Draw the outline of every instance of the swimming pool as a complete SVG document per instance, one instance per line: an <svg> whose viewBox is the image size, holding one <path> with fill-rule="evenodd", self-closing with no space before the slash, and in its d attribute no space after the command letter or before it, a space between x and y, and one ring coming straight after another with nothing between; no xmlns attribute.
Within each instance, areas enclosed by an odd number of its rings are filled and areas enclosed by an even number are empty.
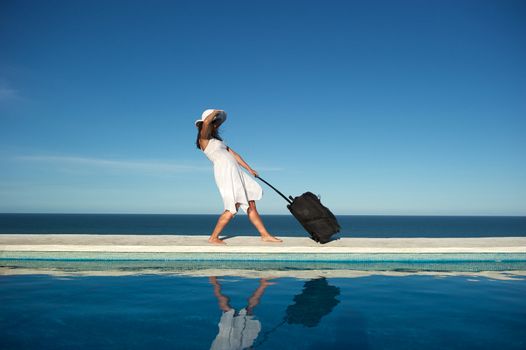
<svg viewBox="0 0 526 350"><path fill-rule="evenodd" d="M467 349L524 349L526 345L526 278L524 262L508 263L366 263L254 263L218 262L122 261L6 261L2 262L0 281L0 339L2 349L237 349L245 347L264 349Z"/></svg>

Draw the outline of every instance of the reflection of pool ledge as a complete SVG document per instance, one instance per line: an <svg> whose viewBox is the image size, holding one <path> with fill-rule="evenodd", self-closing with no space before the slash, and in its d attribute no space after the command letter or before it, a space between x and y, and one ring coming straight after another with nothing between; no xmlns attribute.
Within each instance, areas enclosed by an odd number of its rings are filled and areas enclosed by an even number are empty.
<svg viewBox="0 0 526 350"><path fill-rule="evenodd" d="M66 235L62 234L40 235L0 235L0 259L58 259L131 260L229 260L304 261L499 261L526 261L526 237L444 238L342 238L321 246L308 238L285 237L283 243L264 243L257 237L233 237L226 240L227 245L223 246L208 244L206 236L160 235Z"/></svg>
<svg viewBox="0 0 526 350"><path fill-rule="evenodd" d="M388 276L397 277L416 276L451 277L460 276L474 279L479 278L485 278L499 280L526 280L526 271L522 270L498 271L481 271L477 272L461 271L396 271L388 270L366 271L348 269L302 270L286 270L288 269L274 270L226 269L177 270L144 269L134 270L80 270L70 271L61 269L43 268L0 267L0 276L5 275L50 275L60 277L97 276L113 276L162 275L167 275L197 277L206 277L213 276L220 277L233 276L245 278L287 278L310 279L323 277L328 278L355 278L375 276ZM474 283L479 280L473 280Z"/></svg>

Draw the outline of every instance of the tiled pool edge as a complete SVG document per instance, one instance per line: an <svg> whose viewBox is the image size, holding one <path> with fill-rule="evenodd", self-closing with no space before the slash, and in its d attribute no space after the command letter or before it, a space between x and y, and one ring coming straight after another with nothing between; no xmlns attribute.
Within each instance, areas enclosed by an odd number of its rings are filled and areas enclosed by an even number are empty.
<svg viewBox="0 0 526 350"><path fill-rule="evenodd" d="M321 245L307 238L285 237L280 244L262 242L259 237L247 236L228 237L227 245L213 245L208 243L206 236L164 235L95 235L61 234L29 235L18 234L2 235L0 237L0 260L123 260L158 261L162 260L185 261L310 261L333 262L373 262L396 261L418 262L449 261L526 261L526 237L442 238L358 238L346 237Z"/></svg>
<svg viewBox="0 0 526 350"><path fill-rule="evenodd" d="M258 261L304 261L327 262L459 262L463 261L472 262L526 262L526 253L393 253L248 253L202 252L198 253L170 252L100 252L78 251L0 251L0 260L31 260L112 261L118 260L129 261Z"/></svg>

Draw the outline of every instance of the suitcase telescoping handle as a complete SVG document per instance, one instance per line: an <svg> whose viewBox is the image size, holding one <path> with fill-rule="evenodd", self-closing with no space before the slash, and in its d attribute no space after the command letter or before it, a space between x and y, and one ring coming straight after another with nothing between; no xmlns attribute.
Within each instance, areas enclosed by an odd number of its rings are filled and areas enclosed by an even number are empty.
<svg viewBox="0 0 526 350"><path fill-rule="evenodd" d="M282 197L290 204L292 204L292 201L288 198L282 193L269 183L260 177L258 176L255 177L262 181L270 187L275 191Z"/></svg>

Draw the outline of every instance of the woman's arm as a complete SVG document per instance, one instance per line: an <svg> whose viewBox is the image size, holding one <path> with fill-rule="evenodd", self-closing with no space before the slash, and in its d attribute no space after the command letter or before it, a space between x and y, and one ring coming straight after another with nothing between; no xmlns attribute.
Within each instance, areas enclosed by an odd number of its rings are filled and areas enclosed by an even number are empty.
<svg viewBox="0 0 526 350"><path fill-rule="evenodd" d="M210 139L210 136L212 131L211 124L214 119L221 111L222 110L215 110L207 116L203 122L203 125L200 134L200 139L204 139L206 140Z"/></svg>
<svg viewBox="0 0 526 350"><path fill-rule="evenodd" d="M229 147L228 146L228 150L234 157L239 164L250 172L253 176L257 176L259 174L254 170L243 160L241 156L234 151Z"/></svg>
<svg viewBox="0 0 526 350"><path fill-rule="evenodd" d="M201 130L199 134L199 142L200 148L204 151L206 148L210 139L211 139L212 129L212 125L211 127L212 122L217 115L222 111L220 110L215 110L209 114L205 119L201 128Z"/></svg>

